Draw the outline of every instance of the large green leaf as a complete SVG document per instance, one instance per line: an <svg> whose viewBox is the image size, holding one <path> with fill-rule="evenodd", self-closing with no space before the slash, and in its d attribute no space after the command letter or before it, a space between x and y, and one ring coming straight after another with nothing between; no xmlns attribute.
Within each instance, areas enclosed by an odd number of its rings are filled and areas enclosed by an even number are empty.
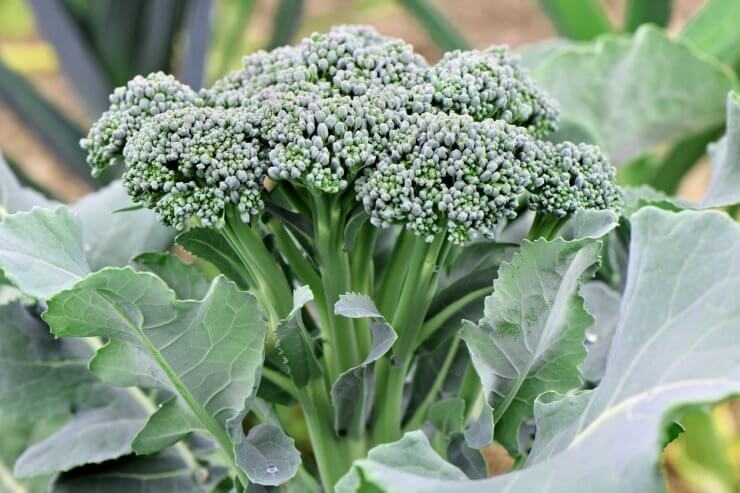
<svg viewBox="0 0 740 493"><path fill-rule="evenodd" d="M103 491L110 493L152 492L161 493L205 493L212 492L215 486L226 476L227 472L224 468L194 468L186 464L174 454L169 452L154 456L127 457L97 465L76 469L58 476L51 485L49 493L95 493Z"/></svg>
<svg viewBox="0 0 740 493"><path fill-rule="evenodd" d="M585 310L577 291L583 278L591 272L599 257L600 243L587 239L568 242L559 238L549 242L543 239L532 242L525 241L520 252L507 264L502 265L494 285L494 293L486 299L484 316L477 325L466 321L461 334L469 349L473 363L480 377L487 401L494 410L495 438L514 453L518 450L518 436L521 422L532 417L532 404L538 395L547 391L566 392L582 384L578 368L586 355L584 344L585 330L594 320Z"/></svg>
<svg viewBox="0 0 740 493"><path fill-rule="evenodd" d="M193 265L187 264L170 252L146 252L133 258L133 262L143 270L150 271L162 279L170 288L174 290L178 299L202 299L206 294L209 286L204 273Z"/></svg>
<svg viewBox="0 0 740 493"><path fill-rule="evenodd" d="M735 204L740 202L740 93L732 92L727 96L727 114L726 133L719 141L709 146L709 153L711 161L713 174L711 184L704 197L702 205L708 207L726 206Z"/></svg>
<svg viewBox="0 0 740 493"><path fill-rule="evenodd" d="M28 212L21 212L5 217L0 224L0 268L8 279L25 293L38 298L45 298L72 285L91 271L84 254L82 235L82 229L78 220L68 209L61 207L53 211L45 209L35 208Z"/></svg>
<svg viewBox="0 0 740 493"><path fill-rule="evenodd" d="M723 214L711 211L684 211L678 213L647 207L632 216L632 235L627 284L621 307L621 316L603 380L596 390L563 397L548 393L540 398L536 407L540 440L536 442L529 463L521 470L479 482L439 481L433 468L420 467L413 471L379 461L357 461L352 476L377 490L392 492L536 491L541 492L580 491L621 492L626 489L648 493L665 491L658 463L668 424L694 403L712 402L740 392L740 340L737 329L740 324L740 305L736 302L740 284L740 226Z"/></svg>
<svg viewBox="0 0 740 493"><path fill-rule="evenodd" d="M78 340L55 341L51 336L48 328L17 302L4 306L0 306L0 397L0 415L8 416L19 421L34 421L69 412L72 407L85 400L101 385L86 368L91 352Z"/></svg>
<svg viewBox="0 0 740 493"><path fill-rule="evenodd" d="M586 330L586 343L588 354L580 368L585 380L592 382L597 382L601 380L604 372L609 351L619 318L619 308L621 300L620 294L605 283L600 281L591 281L584 284L580 290L580 294L583 299L586 310L594 317L595 321L593 325Z"/></svg>
<svg viewBox="0 0 740 493"><path fill-rule="evenodd" d="M180 245L194 255L213 264L220 272L235 282L243 289L249 289L249 281L245 276L238 260L238 256L222 235L210 228L193 228L177 236L176 243Z"/></svg>
<svg viewBox="0 0 740 493"><path fill-rule="evenodd" d="M144 426L147 416L146 411L123 390L112 394L106 405L79 412L62 428L45 440L35 444L24 451L15 464L14 473L17 477L27 477L66 471L81 465L101 462L123 456L132 452L131 446L132 440L138 431Z"/></svg>
<svg viewBox="0 0 740 493"><path fill-rule="evenodd" d="M463 480L468 479L461 470L443 460L431 447L426 437L422 431L413 431L405 434L399 441L389 444L380 445L370 450L366 459L360 460L354 463L363 473L367 470L387 470L391 472L399 471L399 477L407 475L411 482L398 483L396 491L436 491L432 489L415 489L417 474L422 472L437 480ZM359 477L356 469L352 469L336 484L336 493L346 493L358 491L363 479Z"/></svg>
<svg viewBox="0 0 740 493"><path fill-rule="evenodd" d="M563 48L544 60L532 73L544 90L560 103L564 120L578 123L604 149L615 164L622 164L660 145L668 144L722 125L724 118L724 95L737 84L734 74L724 66L678 42L671 40L662 30L646 24L633 35L605 35L592 43Z"/></svg>
<svg viewBox="0 0 740 493"><path fill-rule="evenodd" d="M111 382L116 385L138 385L144 380L173 394L177 398L153 414L133 445L142 442L144 451L151 452L155 442L162 449L193 431L206 430L217 442L233 463L233 446L227 431L232 419L240 417L246 402L257 386L264 355L263 347L267 329L255 298L221 276L214 280L207 295L202 301L176 300L174 294L161 279L149 273L135 271L129 268L107 268L90 275L72 287L51 297L43 317L57 337L107 337L114 343L101 348L91 364L92 371L103 379L115 375ZM120 372L127 364L129 373Z"/></svg>
<svg viewBox="0 0 740 493"><path fill-rule="evenodd" d="M32 189L22 186L0 153L0 218L8 214L28 210L35 206L50 208L56 206L55 202L48 199L36 191Z"/></svg>
<svg viewBox="0 0 740 493"><path fill-rule="evenodd" d="M98 191L87 195L72 207L82 226L84 248L89 267L94 271L109 266L126 266L133 256L145 251L166 249L174 237L174 230L158 224L155 213L143 208L120 212L113 212L120 209L131 207L132 203L125 190L118 181Z"/></svg>

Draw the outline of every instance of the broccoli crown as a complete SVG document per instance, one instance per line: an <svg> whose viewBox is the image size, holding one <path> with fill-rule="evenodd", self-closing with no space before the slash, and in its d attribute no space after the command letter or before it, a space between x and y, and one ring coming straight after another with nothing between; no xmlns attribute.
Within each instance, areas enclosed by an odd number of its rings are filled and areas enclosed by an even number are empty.
<svg viewBox="0 0 740 493"><path fill-rule="evenodd" d="M164 222L181 228L193 218L207 226L220 226L227 204L237 207L243 221L250 221L263 207L261 192L265 175L325 193L355 193L376 227L400 224L428 240L441 233L457 244L479 236L491 238L499 222L515 216L518 205L526 202L533 210L563 216L579 208L619 208L620 196L614 182L614 170L596 147L569 143L553 144L538 140L557 126L558 106L537 88L518 58L501 45L488 50L450 53L432 67L407 44L363 26L339 26L324 34L312 34L297 46L257 52L244 58L244 66L199 93L161 73L136 78L111 96L111 106L82 141L94 174L125 158L124 182L134 200L156 210Z"/></svg>
<svg viewBox="0 0 740 493"><path fill-rule="evenodd" d="M434 89L434 103L444 111L451 111L472 116L476 120L493 119L524 127L536 135L544 135L556 129L559 111L556 103L545 95L535 84L521 64L518 56L511 55L506 47L492 47L487 51L456 51L447 53L432 69L432 81Z"/></svg>
<svg viewBox="0 0 740 493"><path fill-rule="evenodd" d="M259 132L259 115L252 112L235 109L191 108L175 109L154 117L144 124L125 147L124 154L128 168L123 177L123 183L134 200L154 210L162 222L181 230L190 219L196 219L204 226L218 227L222 224L224 209L230 203L236 207L243 221L247 222L263 208L261 192L264 167L260 153L259 140L255 138Z"/></svg>
<svg viewBox="0 0 740 493"><path fill-rule="evenodd" d="M528 202L530 209L543 213L562 217L579 209L610 209L620 212L622 205L621 193L615 183L616 170L597 146L586 144L576 144L569 142L554 144L542 141L538 149L538 158L532 164L530 171L532 178L527 188L529 193Z"/></svg>
<svg viewBox="0 0 740 493"><path fill-rule="evenodd" d="M110 107L92 126L86 138L80 140L81 147L88 152L87 161L91 167L93 175L97 176L107 168L120 162L123 158L122 153L127 141L134 136L145 122L157 115L172 109L203 105L203 101L195 91L178 81L173 76L158 72L145 77L137 76L125 86L117 88L110 97Z"/></svg>
<svg viewBox="0 0 740 493"><path fill-rule="evenodd" d="M493 237L494 230L499 220L515 217L517 201L529 181L528 169L536 158L535 143L523 130L500 121L487 120L479 123L468 116L433 113L424 113L410 116L390 139L386 155L380 157L378 164L357 181L357 194L373 224L380 227L401 223L408 229L430 241L444 229L453 243L462 243L476 236Z"/></svg>

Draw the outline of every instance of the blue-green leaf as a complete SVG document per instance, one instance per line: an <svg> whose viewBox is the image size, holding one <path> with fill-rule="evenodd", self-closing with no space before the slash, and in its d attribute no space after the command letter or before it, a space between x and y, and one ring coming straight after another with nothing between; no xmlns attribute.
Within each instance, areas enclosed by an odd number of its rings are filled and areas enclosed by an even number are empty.
<svg viewBox="0 0 740 493"><path fill-rule="evenodd" d="M532 404L538 395L547 391L565 392L581 385L581 377L578 367L586 356L584 344L585 330L594 320L584 309L577 291L584 278L590 274L599 257L600 244L588 239L568 242L558 238L552 241L538 240L533 243L526 241L511 263L503 265L495 282L493 294L486 299L485 315L477 325L467 321L462 330L462 337L466 341L474 365L481 379L487 401L494 410L495 438L515 454L518 450L519 428L522 422L532 417Z"/></svg>

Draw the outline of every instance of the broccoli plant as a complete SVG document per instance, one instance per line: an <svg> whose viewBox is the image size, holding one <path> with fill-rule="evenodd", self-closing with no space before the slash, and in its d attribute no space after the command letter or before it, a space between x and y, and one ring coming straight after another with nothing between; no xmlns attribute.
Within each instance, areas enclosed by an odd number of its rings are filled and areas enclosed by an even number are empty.
<svg viewBox="0 0 740 493"><path fill-rule="evenodd" d="M645 204L670 202L623 193L615 184L615 170L597 145L546 140L558 127L558 105L536 85L517 57L504 47L450 53L431 66L407 44L366 27L340 26L290 46L246 56L243 68L199 92L160 72L136 78L110 96L111 105L81 142L94 175L112 166L123 166L121 184L134 206L118 208L115 218L152 211L159 222L177 231L177 253L142 252L127 266L92 265L86 246L87 232L68 208L36 209L7 216L0 226L0 269L19 294L9 307L37 327L46 322L59 341L36 359L91 358L77 393L71 390L56 404L75 415L60 431L28 449L15 464L20 476L58 473L51 490L241 491L283 485L315 491L438 491L480 487L467 481L487 476L481 449L497 441L525 468L509 481L527 480L548 457L583 441L582 455L594 447L631 408L651 405L639 393L660 394L666 385L675 392L654 405L665 411L670 403L721 398L738 384L715 381L691 394L680 379L703 358L713 358L712 375L737 367L737 353L713 344L730 340L728 320L737 319L737 255L714 252L693 292L726 283L726 288L708 291L706 302L724 307L713 315L716 334L689 347L691 316L677 309L686 301L654 288L663 268L668 279L702 246L687 240L699 225L737 247L740 232L729 219L713 212L664 212L653 207L619 220ZM655 374L641 352L656 343L648 331L674 332L689 355L664 375ZM592 326L607 324L597 307L613 310L622 297L622 321L611 350L591 337ZM633 235L628 267L609 256L602 266L602 250ZM627 472L648 486L655 472L632 470L627 459L613 462L612 486ZM659 244L666 249L666 263L651 271L643 262L655 262ZM117 439L95 432L92 423L115 430ZM639 423L647 435L661 433L656 424ZM651 460L644 448L632 450L638 460ZM679 273L669 290L689 282ZM626 268L627 286L622 296L620 275ZM74 447L69 457L60 457L64 446ZM125 432L114 424L128 419Z"/></svg>

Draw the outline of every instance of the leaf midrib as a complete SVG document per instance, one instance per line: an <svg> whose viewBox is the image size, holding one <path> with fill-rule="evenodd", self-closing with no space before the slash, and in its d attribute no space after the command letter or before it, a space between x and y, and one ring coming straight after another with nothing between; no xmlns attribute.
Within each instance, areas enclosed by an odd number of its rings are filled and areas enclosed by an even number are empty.
<svg viewBox="0 0 740 493"><path fill-rule="evenodd" d="M209 433L215 438L234 467L238 467L234 464L231 442L225 430L221 428L215 420L201 405L190 392L174 370L164 358L156 347L144 332L142 327L140 327L135 323L123 312L116 305L106 294L101 293L103 299L108 303L111 308L140 339L144 344L146 349L161 368L175 389L201 422Z"/></svg>
<svg viewBox="0 0 740 493"><path fill-rule="evenodd" d="M550 307L549 313L540 338L537 345L532 352L532 356L524 368L520 373L515 384L500 405L495 407L494 414L494 423L498 421L503 415L516 397L524 382L525 382L534 363L540 357L540 350L549 333L554 330L552 326L554 324L552 316L556 308L563 309L569 298L563 287L566 283L566 279L570 282L573 275L573 267L582 255L585 248L588 248L588 244L577 251L571 260L567 270L561 279L552 307ZM582 274L576 274L575 280L577 283L577 278Z"/></svg>

